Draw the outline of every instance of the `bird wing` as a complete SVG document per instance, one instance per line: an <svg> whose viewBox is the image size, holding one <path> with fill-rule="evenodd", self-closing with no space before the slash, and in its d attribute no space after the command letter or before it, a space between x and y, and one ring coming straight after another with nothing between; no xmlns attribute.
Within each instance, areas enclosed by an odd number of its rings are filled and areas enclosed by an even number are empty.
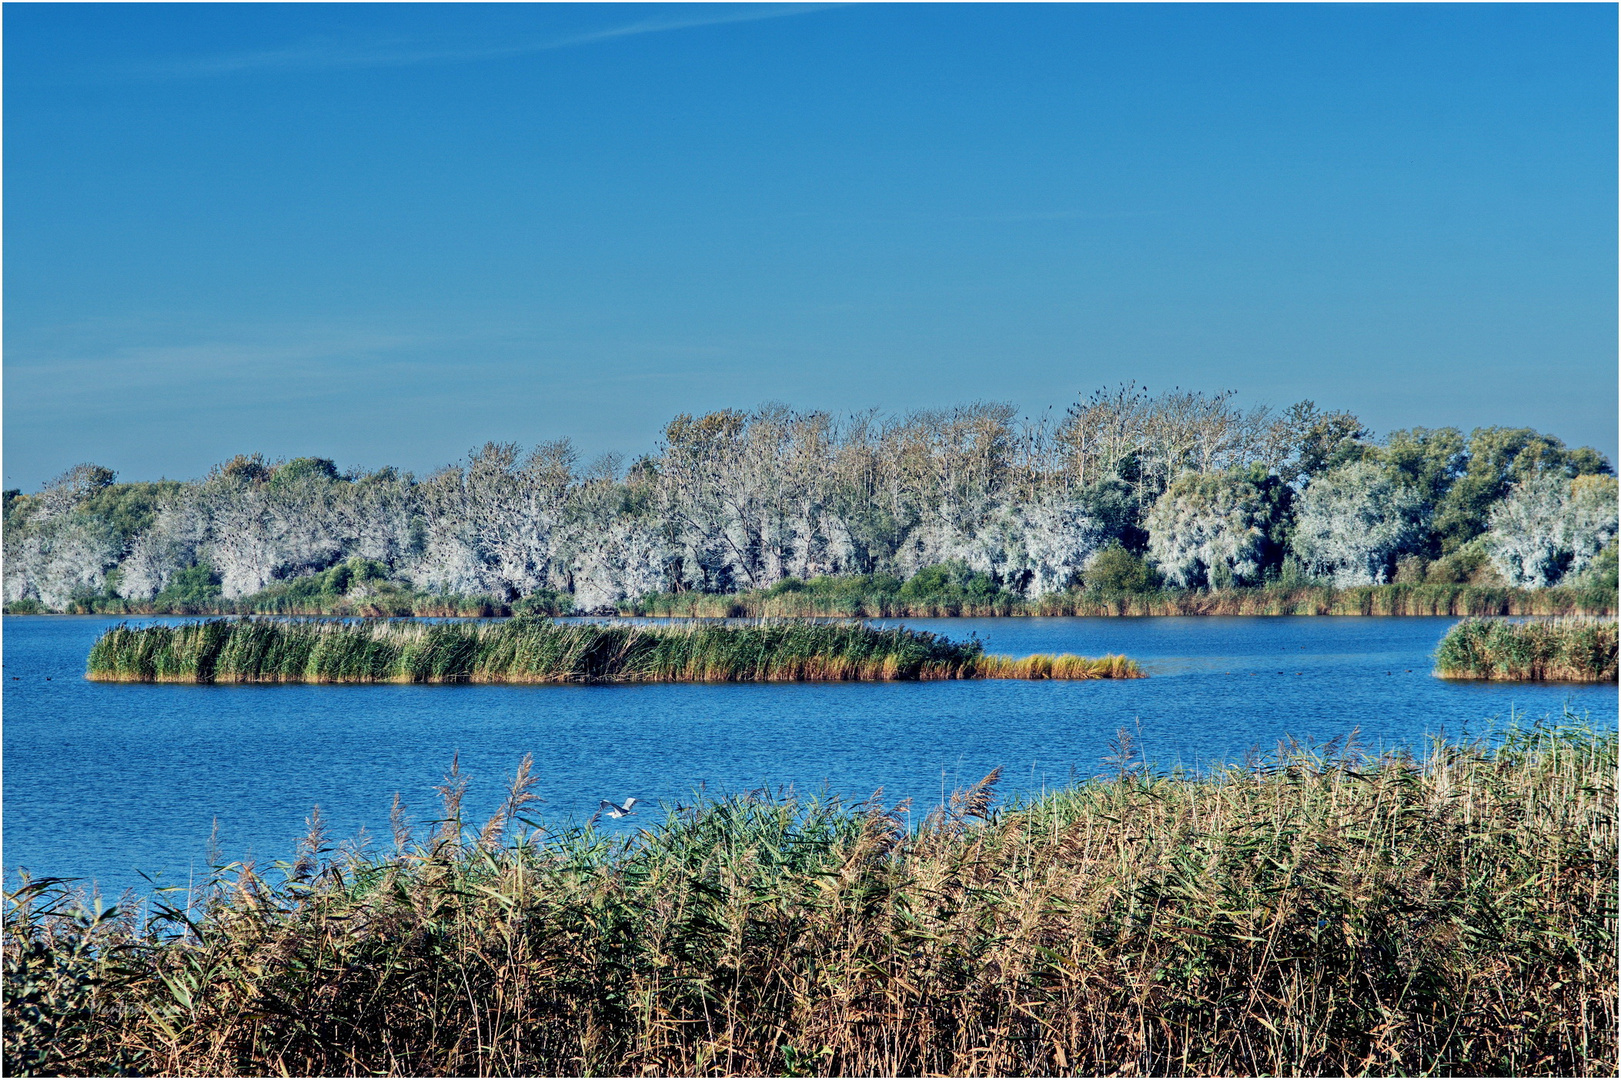
<svg viewBox="0 0 1621 1080"><path fill-rule="evenodd" d="M633 805L638 801L634 796L630 798L626 799L623 805L623 809L628 812Z"/></svg>
<svg viewBox="0 0 1621 1080"><path fill-rule="evenodd" d="M600 801L599 809L599 813L603 810L608 810L610 809L617 810L618 808L615 804L608 800L604 799Z"/></svg>

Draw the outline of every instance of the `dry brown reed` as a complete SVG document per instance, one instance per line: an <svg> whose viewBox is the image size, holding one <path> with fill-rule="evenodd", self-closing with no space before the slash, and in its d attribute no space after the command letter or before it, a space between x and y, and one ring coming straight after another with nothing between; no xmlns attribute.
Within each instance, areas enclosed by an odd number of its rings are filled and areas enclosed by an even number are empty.
<svg viewBox="0 0 1621 1080"><path fill-rule="evenodd" d="M983 656L976 664L976 677L999 679L1054 680L1123 679L1144 677L1140 666L1120 654L1091 659L1064 653L1058 656L1038 655L1022 658L999 656Z"/></svg>
<svg viewBox="0 0 1621 1080"><path fill-rule="evenodd" d="M999 813L991 808L994 774L907 830L897 808L747 797L670 810L664 823L617 840L576 828L502 836L531 780L522 769L498 817L476 835L461 828L461 779L446 780L444 826L382 858L338 857L285 869L276 884L246 868L226 868L190 911L160 904L152 916L77 907L63 882L36 880L11 893L4 931L7 1073L233 1075L1042 1075L1397 1074L1615 1075L1617 1064L1616 738L1579 726L1517 733L1497 748L1439 743L1426 758L1285 747L1274 757L1205 777L1158 775L1124 752L1114 774ZM329 854L316 829L304 850Z"/></svg>

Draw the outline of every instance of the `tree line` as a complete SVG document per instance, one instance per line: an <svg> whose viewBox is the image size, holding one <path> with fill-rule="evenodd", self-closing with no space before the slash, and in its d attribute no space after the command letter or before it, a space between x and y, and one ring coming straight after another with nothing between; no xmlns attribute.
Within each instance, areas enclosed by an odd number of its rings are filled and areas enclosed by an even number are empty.
<svg viewBox="0 0 1621 1080"><path fill-rule="evenodd" d="M399 471L342 472L331 459L238 455L197 480L123 483L105 466L77 465L36 493L4 492L4 591L9 610L64 609L110 599L160 606L180 596L242 598L308 580L354 595L385 587L511 602L538 596L565 598L576 611L610 610L618 602L660 592L729 593L826 575L888 575L903 580L949 565L1025 598L1104 584L1201 590L1313 581L1344 587L1402 581L1491 583L1536 588L1615 576L1618 486L1608 459L1529 428L1409 428L1376 438L1355 415L1302 402L1283 410L1240 406L1231 392L1161 391L1122 384L1080 399L1062 413L1024 418L1008 403L981 403L901 415L800 412L783 405L674 417L654 451L629 462L611 454L583 466L566 439L532 448L492 442L425 478Z"/></svg>

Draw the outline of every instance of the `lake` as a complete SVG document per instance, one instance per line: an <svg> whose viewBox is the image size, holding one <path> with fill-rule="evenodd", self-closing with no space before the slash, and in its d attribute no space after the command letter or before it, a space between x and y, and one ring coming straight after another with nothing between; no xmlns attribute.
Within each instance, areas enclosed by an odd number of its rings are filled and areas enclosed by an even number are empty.
<svg viewBox="0 0 1621 1080"><path fill-rule="evenodd" d="M4 866L9 883L17 871L93 879L107 895L147 886L138 872L181 886L206 863L207 840L216 819L226 858L255 857L261 869L291 853L312 805L320 804L336 838L388 835L388 811L396 791L418 822L435 817L434 788L458 753L468 785L468 820L483 822L524 753L533 753L543 799L535 816L556 821L587 818L603 798L637 797L649 807L614 828L650 824L660 801L689 801L694 791L827 790L860 799L881 787L888 801L911 797L915 821L948 792L1003 767L1002 800L1103 772L1116 730L1130 729L1151 762L1199 769L1273 747L1282 737L1318 744L1358 730L1366 747L1424 747L1428 735L1484 734L1512 716L1559 716L1567 707L1599 726L1617 722L1617 686L1451 683L1430 676L1433 650L1454 618L1284 617L917 619L904 624L961 638L975 633L997 654L1121 652L1142 662L1150 678L1130 681L554 686L194 686L91 683L82 676L91 643L109 625L174 620L8 616L4 617Z"/></svg>

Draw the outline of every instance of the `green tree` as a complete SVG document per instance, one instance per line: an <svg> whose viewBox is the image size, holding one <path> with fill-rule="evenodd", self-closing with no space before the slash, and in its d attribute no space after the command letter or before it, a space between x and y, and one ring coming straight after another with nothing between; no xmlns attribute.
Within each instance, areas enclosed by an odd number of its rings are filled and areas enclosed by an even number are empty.
<svg viewBox="0 0 1621 1080"><path fill-rule="evenodd" d="M126 547L136 535L151 528L162 503L177 494L183 486L179 481L160 480L155 482L141 482L110 485L98 491L80 505L79 512L100 518L111 527L121 546Z"/></svg>
<svg viewBox="0 0 1621 1080"><path fill-rule="evenodd" d="M1101 551L1085 569L1084 584L1088 590L1103 593L1126 593L1131 594L1149 592L1159 588L1162 581L1142 556L1134 553L1117 543Z"/></svg>
<svg viewBox="0 0 1621 1080"><path fill-rule="evenodd" d="M1544 475L1555 475L1570 478L1581 475L1608 475L1611 463L1595 450L1585 447L1571 452L1559 438L1527 428L1476 428L1469 437L1467 467L1436 506L1433 528L1443 553L1450 553L1486 531L1491 508L1507 496L1512 485Z"/></svg>
<svg viewBox="0 0 1621 1080"><path fill-rule="evenodd" d="M302 457L292 459L275 467L270 476L270 483L280 485L286 485L310 478L334 482L341 478L334 462L330 459L315 457Z"/></svg>
<svg viewBox="0 0 1621 1080"><path fill-rule="evenodd" d="M1375 456L1392 474L1408 486L1420 492L1432 506L1437 505L1468 466L1467 440L1459 430L1452 427L1433 429L1415 427L1391 432Z"/></svg>
<svg viewBox="0 0 1621 1080"><path fill-rule="evenodd" d="M199 563L175 572L153 601L159 610L182 610L205 607L220 597L222 593L220 576L206 563Z"/></svg>
<svg viewBox="0 0 1621 1080"><path fill-rule="evenodd" d="M949 560L943 563L922 569L902 585L898 595L904 601L991 603L1004 595L1001 587L990 575L972 570L961 560Z"/></svg>
<svg viewBox="0 0 1621 1080"><path fill-rule="evenodd" d="M1279 468L1280 477L1287 483L1303 483L1316 475L1362 459L1370 450L1365 441L1371 433L1354 414L1344 411L1322 413L1310 399L1291 406L1284 418L1284 426L1293 432L1296 449L1294 457Z"/></svg>

